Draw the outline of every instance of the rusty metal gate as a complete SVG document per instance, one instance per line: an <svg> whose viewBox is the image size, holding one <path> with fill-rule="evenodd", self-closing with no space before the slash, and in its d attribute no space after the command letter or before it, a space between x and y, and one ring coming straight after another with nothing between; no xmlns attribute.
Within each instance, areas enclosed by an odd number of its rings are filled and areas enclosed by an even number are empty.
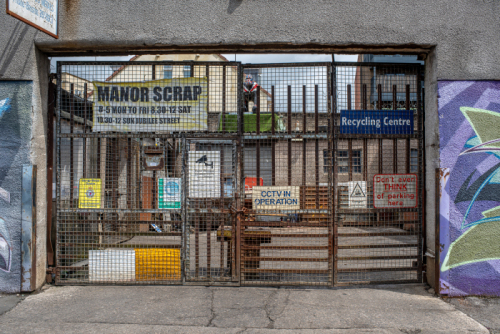
<svg viewBox="0 0 500 334"><path fill-rule="evenodd" d="M275 64L244 65L234 62L162 61L138 62L59 62L57 78L56 137L56 284L63 284L314 285L327 286L373 282L417 282L422 280L422 217L423 204L421 66L339 63ZM373 200L382 194L394 200L388 203ZM372 130L369 125L378 120L382 122L381 130ZM412 191L393 190L401 183ZM363 120L365 125L352 128L353 122ZM384 129L384 118L393 128ZM405 178L402 182L393 181L393 177Z"/></svg>

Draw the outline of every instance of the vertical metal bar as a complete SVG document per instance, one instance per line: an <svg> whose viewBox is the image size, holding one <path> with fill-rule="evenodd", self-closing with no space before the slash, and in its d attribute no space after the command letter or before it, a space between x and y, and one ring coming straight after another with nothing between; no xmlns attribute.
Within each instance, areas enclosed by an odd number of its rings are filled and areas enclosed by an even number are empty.
<svg viewBox="0 0 500 334"><path fill-rule="evenodd" d="M351 86L349 83L347 86L347 110L351 110L352 107L351 102Z"/></svg>
<svg viewBox="0 0 500 334"><path fill-rule="evenodd" d="M365 84L363 84L362 89L362 102L363 104L362 108L363 110L367 110L368 109L367 104L367 85Z"/></svg>
<svg viewBox="0 0 500 334"><path fill-rule="evenodd" d="M209 114L210 110L210 69L209 65L206 65L206 69L207 87L207 115Z"/></svg>
<svg viewBox="0 0 500 334"><path fill-rule="evenodd" d="M291 121L292 116L292 112L291 91L291 87L292 86L288 85L287 90L287 121L288 125L287 126L287 130L288 134L291 134L292 120ZM288 173L288 185L291 186L292 184L292 161L291 157L292 153L292 146L291 139L288 139L287 165Z"/></svg>
<svg viewBox="0 0 500 334"><path fill-rule="evenodd" d="M393 139L393 158L392 156L393 164L393 173L397 175L397 139ZM397 85L393 85L393 106L394 110L397 110Z"/></svg>
<svg viewBox="0 0 500 334"><path fill-rule="evenodd" d="M410 138L407 138L406 141L406 152L405 150L406 156L406 173L410 173L410 165L411 155ZM406 91L405 108L406 110L410 110L410 85L406 85Z"/></svg>
<svg viewBox="0 0 500 334"><path fill-rule="evenodd" d="M87 131L87 83L85 83L84 86L84 95L83 99L84 107L83 128L83 132L86 133ZM87 156L86 152L87 146L87 138L83 136L83 178L85 178L87 173L86 172L86 168Z"/></svg>
<svg viewBox="0 0 500 334"><path fill-rule="evenodd" d="M256 173L257 185L260 186L260 178L261 172L260 167L261 167L260 146L260 141L261 140L257 139L256 146ZM257 135L260 135L260 86L261 85L257 86L256 107L256 131Z"/></svg>
<svg viewBox="0 0 500 334"><path fill-rule="evenodd" d="M182 190L181 197L181 226L182 230L181 247L182 260L181 275L181 279L184 284L188 276L190 277L190 226L188 226L187 211L187 179L186 164L187 148L185 136L186 135L182 134L182 142L183 150L181 153L181 163L182 161L181 172ZM198 271L197 269L195 275L197 278ZM175 146L174 147L174 156L175 154ZM174 167L175 170L175 164Z"/></svg>
<svg viewBox="0 0 500 334"><path fill-rule="evenodd" d="M272 186L275 186L276 180L276 156L275 158L276 153L275 151L276 147L276 143L274 137L272 140L271 164L272 182ZM271 88L271 99L272 103L271 106L272 128L272 133L274 136L275 132L275 88L273 85Z"/></svg>
<svg viewBox="0 0 500 334"><path fill-rule="evenodd" d="M69 138L70 144L70 200L69 207L71 208L73 207L74 187L74 151L73 153L74 147L73 148L74 141L73 137ZM74 83L70 84L70 133L73 134L74 130Z"/></svg>
<svg viewBox="0 0 500 334"><path fill-rule="evenodd" d="M61 112L60 112L62 104L62 88L59 83L56 88L57 88L56 128L55 130L56 132L56 203L55 210L54 214L56 218L56 234L59 227L59 219L58 210L60 205L61 195L61 180L60 176L61 154L61 139L60 135L61 131ZM62 71L61 70L61 63L57 61L57 82L60 83L62 79L61 78ZM59 254L56 240L55 256L56 262L56 266L60 266L62 264L58 257ZM56 282L58 282L60 277L56 272Z"/></svg>
<svg viewBox="0 0 500 334"><path fill-rule="evenodd" d="M128 209L133 207L132 202L132 179L131 175L132 171L132 155L131 151L132 145L132 139L128 137L127 142L127 205Z"/></svg>
<svg viewBox="0 0 500 334"><path fill-rule="evenodd" d="M70 85L70 133L72 134L74 131L74 107L75 109L74 100L74 85L72 82Z"/></svg>
<svg viewBox="0 0 500 334"><path fill-rule="evenodd" d="M327 104L328 114L328 131L327 135L328 141L328 192L328 216L327 220L328 232L328 264L330 284L332 287L335 283L334 272L334 267L333 262L335 262L334 255L333 240L334 242L333 226L335 219L335 212L333 202L334 197L332 185L334 181L333 169L333 158L332 154L333 150L333 129L334 119L332 110L336 110L335 105L336 96L334 88L335 84L335 66L328 66L328 71L332 74L328 79L328 84L331 95Z"/></svg>
<svg viewBox="0 0 500 334"><path fill-rule="evenodd" d="M378 172L379 174L383 173L383 166L382 162L383 156L383 142L382 138L378 138ZM382 85L378 84L377 88L378 98L378 110L382 110Z"/></svg>
<svg viewBox="0 0 500 334"><path fill-rule="evenodd" d="M306 138L301 139L303 143L302 152L302 186L303 184L302 191L302 202L304 206L306 203L306 194L307 190L306 183L306 175L307 155ZM306 111L307 106L306 102L307 100L306 89L306 85L303 85L302 94L303 99L302 103L303 115L303 120L302 133L306 135L307 129L307 115L306 117L307 109Z"/></svg>
<svg viewBox="0 0 500 334"><path fill-rule="evenodd" d="M222 133L225 133L226 129L225 115L226 111L226 66L223 66L222 69L223 69L222 76L222 106L221 119L222 129Z"/></svg>
<svg viewBox="0 0 500 334"><path fill-rule="evenodd" d="M47 121L48 125L47 134L47 171L46 175L47 179L46 195L47 205L47 230L46 237L47 259L47 264L52 267L55 263L54 258L54 250L52 246L52 241L51 234L53 228L52 224L53 184L54 140L54 113L56 102L56 85L49 81L48 98L49 101L48 106L48 114ZM50 278L50 282L52 278Z"/></svg>
<svg viewBox="0 0 500 334"><path fill-rule="evenodd" d="M320 209L319 196L319 140L316 136L315 143L315 184L316 188L315 197L315 205L316 209ZM314 101L315 125L315 134L318 135L319 133L319 92L318 85L315 85Z"/></svg>
<svg viewBox="0 0 500 334"><path fill-rule="evenodd" d="M315 103L314 101L315 107L315 133L318 134L319 128L319 92L318 85L315 85Z"/></svg>
<svg viewBox="0 0 500 334"><path fill-rule="evenodd" d="M331 158L331 182L329 185L329 195L331 199L329 202L331 212L331 216L329 219L329 229L332 228L332 237L329 238L328 247L329 245L329 258L333 260L328 262L332 264L333 274L332 285L335 285L338 281L338 261L337 257L338 251L338 218L336 215L336 211L338 203L337 184L337 163L335 159L337 147L337 133L338 129L336 121L337 107L337 75L336 71L337 67L333 63L332 70L332 94L331 127L329 132L331 145L332 145Z"/></svg>
<svg viewBox="0 0 500 334"><path fill-rule="evenodd" d="M416 87L417 93L417 113L418 135L418 168L419 196L421 200L419 202L419 212L422 218L422 225L419 230L418 241L418 267L417 278L421 283L422 279L422 262L423 246L422 233L425 233L425 218L423 202L425 199L423 195L424 191L424 187L423 178L424 173L422 157L423 143L423 119L421 101L421 95L422 91L421 82L422 81L421 74L421 69L419 66L417 69Z"/></svg>
<svg viewBox="0 0 500 334"><path fill-rule="evenodd" d="M225 144L221 144L220 157L220 202L219 207L222 211L225 207L224 202L225 202L224 195L225 169L224 148ZM220 223L221 234L220 241L221 239L220 246L220 277L222 278L224 275L224 238L225 240L224 233L224 215L225 214L221 213L216 215L221 218Z"/></svg>
<svg viewBox="0 0 500 334"><path fill-rule="evenodd" d="M156 78L156 65L152 65L152 80L155 80Z"/></svg>
<svg viewBox="0 0 500 334"><path fill-rule="evenodd" d="M303 130L303 134L306 134L307 130L307 103L306 105L307 100L306 89L306 85L303 85L302 93L303 99L302 103L303 115L303 127L302 125Z"/></svg>
<svg viewBox="0 0 500 334"><path fill-rule="evenodd" d="M352 181L353 177L353 155L352 144L352 140L350 137L348 140L348 173L349 181Z"/></svg>

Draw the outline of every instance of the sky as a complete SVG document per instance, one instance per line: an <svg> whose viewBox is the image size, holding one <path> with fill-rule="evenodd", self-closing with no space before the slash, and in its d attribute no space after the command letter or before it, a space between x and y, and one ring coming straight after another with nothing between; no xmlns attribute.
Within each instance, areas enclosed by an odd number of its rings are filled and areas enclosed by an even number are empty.
<svg viewBox="0 0 500 334"><path fill-rule="evenodd" d="M331 62L332 60L331 54L236 54L223 54L230 62L235 60L245 64L250 63L279 63L302 62ZM127 56L92 57L51 57L51 73L56 73L56 62L59 61L127 61L134 56L131 55ZM335 61L347 62L350 61L357 61L357 55L335 55Z"/></svg>

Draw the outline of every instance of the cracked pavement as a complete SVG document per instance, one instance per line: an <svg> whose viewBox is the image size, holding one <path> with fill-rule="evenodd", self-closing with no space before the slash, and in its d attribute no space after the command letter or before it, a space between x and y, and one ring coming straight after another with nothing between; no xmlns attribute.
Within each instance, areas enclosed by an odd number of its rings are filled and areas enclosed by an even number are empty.
<svg viewBox="0 0 500 334"><path fill-rule="evenodd" d="M28 296L10 311L0 316L0 332L19 333L34 333L50 331L54 333L82 332L93 333L139 332L146 333L344 333L489 333L486 328L451 305L429 294L423 285L386 286L333 289L309 289L238 287L163 286L77 286L49 287L40 293Z"/></svg>

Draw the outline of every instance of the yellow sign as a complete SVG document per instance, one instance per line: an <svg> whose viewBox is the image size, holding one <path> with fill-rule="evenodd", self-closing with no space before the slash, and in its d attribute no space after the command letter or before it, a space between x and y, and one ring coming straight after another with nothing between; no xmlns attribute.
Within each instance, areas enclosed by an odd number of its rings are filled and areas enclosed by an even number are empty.
<svg viewBox="0 0 500 334"><path fill-rule="evenodd" d="M189 131L207 131L207 78L190 77L186 78L165 79L142 82L93 82L94 92L93 132L104 132L108 131L125 132Z"/></svg>
<svg viewBox="0 0 500 334"><path fill-rule="evenodd" d="M93 209L101 207L101 179L85 179L81 178L79 182L79 208L88 208Z"/></svg>

